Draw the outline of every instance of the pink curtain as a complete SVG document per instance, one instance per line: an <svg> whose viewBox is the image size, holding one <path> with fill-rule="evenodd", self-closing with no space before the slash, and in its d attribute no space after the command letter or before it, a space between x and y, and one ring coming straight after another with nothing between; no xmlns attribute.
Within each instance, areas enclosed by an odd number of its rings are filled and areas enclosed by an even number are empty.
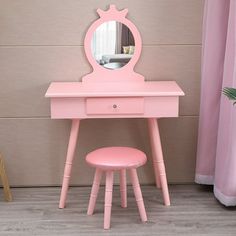
<svg viewBox="0 0 236 236"><path fill-rule="evenodd" d="M205 0L205 7L203 27L202 71L201 96L198 144L195 181L201 184L207 184L214 185L214 193L217 199L223 204L227 206L231 206L236 205L236 108L222 93L223 87L236 87L236 0Z"/></svg>

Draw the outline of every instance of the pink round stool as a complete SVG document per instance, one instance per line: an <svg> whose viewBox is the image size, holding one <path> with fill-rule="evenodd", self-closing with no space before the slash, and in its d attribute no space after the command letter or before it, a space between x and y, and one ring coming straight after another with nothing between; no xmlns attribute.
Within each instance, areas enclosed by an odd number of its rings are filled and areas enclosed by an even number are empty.
<svg viewBox="0 0 236 236"><path fill-rule="evenodd" d="M98 192L103 170L106 174L105 198L104 211L104 229L110 229L110 222L112 202L113 176L114 171L120 171L120 181L121 203L121 207L127 207L127 198L126 175L126 169L128 169L130 174L132 184L141 219L143 222L147 221L146 211L145 208L138 178L136 168L145 164L147 159L145 154L141 151L137 149L128 147L104 147L91 152L86 156L86 160L88 164L96 168L94 179L87 212L88 216L93 214Z"/></svg>

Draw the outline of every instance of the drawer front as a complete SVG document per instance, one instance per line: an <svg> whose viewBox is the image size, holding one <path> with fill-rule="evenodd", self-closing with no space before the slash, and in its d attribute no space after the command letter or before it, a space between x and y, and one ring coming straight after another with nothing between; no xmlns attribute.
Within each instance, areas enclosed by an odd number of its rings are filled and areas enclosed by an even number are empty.
<svg viewBox="0 0 236 236"><path fill-rule="evenodd" d="M112 98L108 97L110 98L87 98L86 101L86 113L90 115L94 115L105 114L109 115L110 114L143 114L144 112L144 98L142 97L134 97L128 98L130 97L120 98Z"/></svg>

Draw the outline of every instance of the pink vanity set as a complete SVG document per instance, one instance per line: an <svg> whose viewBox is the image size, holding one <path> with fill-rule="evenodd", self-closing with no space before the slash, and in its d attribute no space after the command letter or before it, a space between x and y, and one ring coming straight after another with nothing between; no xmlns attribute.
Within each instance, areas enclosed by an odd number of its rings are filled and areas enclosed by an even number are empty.
<svg viewBox="0 0 236 236"><path fill-rule="evenodd" d="M157 187L161 188L165 205L170 205L170 201L167 181L158 126L158 118L171 117L178 117L179 97L185 95L175 81L160 81L146 82L143 76L133 71L135 65L140 57L142 44L140 35L134 24L126 18L128 10L118 11L113 4L107 11L96 10L100 18L91 25L86 34L84 43L85 53L89 62L93 68L93 72L84 76L81 82L52 82L46 93L46 97L50 98L51 102L51 119L71 119L72 123L65 165L59 208L64 208L67 194L73 161L74 154L81 120L86 119L119 118L146 118L148 123L152 153L153 164ZM142 152L134 148L124 147L108 147L94 150L85 157L88 164L96 168L94 180L87 213L92 215L94 208L102 173L106 173L106 182L104 216L104 228L108 229L110 226L111 204L112 200L113 171L119 171L120 175L121 207L127 207L126 196L126 170L128 170L130 175L140 215L142 221L146 221L147 218L136 170L136 168L145 164L146 160L146 155ZM127 47L131 48L129 56L127 53Z"/></svg>

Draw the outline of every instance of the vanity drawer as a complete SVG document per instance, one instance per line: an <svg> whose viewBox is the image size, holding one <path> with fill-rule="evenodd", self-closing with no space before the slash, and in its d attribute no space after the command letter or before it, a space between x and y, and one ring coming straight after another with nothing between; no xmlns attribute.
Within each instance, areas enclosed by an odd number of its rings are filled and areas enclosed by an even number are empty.
<svg viewBox="0 0 236 236"><path fill-rule="evenodd" d="M87 98L86 101L86 113L91 115L106 114L140 114L144 113L144 98L142 97L134 97L128 98L130 97L120 98L114 98L110 97L108 98Z"/></svg>

